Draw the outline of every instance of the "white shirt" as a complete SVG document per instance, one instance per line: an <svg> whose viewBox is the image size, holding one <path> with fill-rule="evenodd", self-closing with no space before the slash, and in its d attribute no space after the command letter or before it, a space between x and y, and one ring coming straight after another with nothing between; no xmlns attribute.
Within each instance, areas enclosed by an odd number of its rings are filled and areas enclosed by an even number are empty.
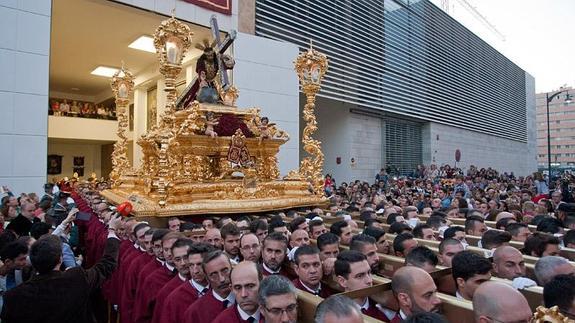
<svg viewBox="0 0 575 323"><path fill-rule="evenodd" d="M406 320L407 319L407 315L405 315L405 314L400 308L399 315L402 320Z"/></svg>
<svg viewBox="0 0 575 323"><path fill-rule="evenodd" d="M309 292L313 294L319 294L321 291L321 283L320 281L319 287L315 290L309 287L304 283L300 280L299 280L302 286Z"/></svg>
<svg viewBox="0 0 575 323"><path fill-rule="evenodd" d="M166 262L164 262L165 267L171 272L173 272L175 268L176 267L174 267L170 265Z"/></svg>
<svg viewBox="0 0 575 323"><path fill-rule="evenodd" d="M259 307L253 315L250 315L246 313L241 309L239 305L237 305L237 309L240 315L241 319L247 321L250 317L254 318L254 322L259 322L260 316L260 312Z"/></svg>
<svg viewBox="0 0 575 323"><path fill-rule="evenodd" d="M466 300L457 290L456 293L456 298L460 300Z"/></svg>
<svg viewBox="0 0 575 323"><path fill-rule="evenodd" d="M279 269L276 271L273 270L266 266L266 264L262 262L262 263L264 270L271 274L279 274L281 269Z"/></svg>
<svg viewBox="0 0 575 323"><path fill-rule="evenodd" d="M230 292L228 296L225 298L223 298L217 294L213 289L212 292L213 295L218 301L223 302L227 299L228 303L227 307L228 307L232 306L235 302L235 297L234 293Z"/></svg>
<svg viewBox="0 0 575 323"><path fill-rule="evenodd" d="M364 302L361 306L362 311L363 310L366 310L366 312L369 308L369 298L366 297Z"/></svg>
<svg viewBox="0 0 575 323"><path fill-rule="evenodd" d="M191 279L190 281L192 285L196 290L198 292L198 296L200 297L204 295L206 293L202 294L202 293L205 289L209 289L209 284L206 286L204 286L196 282L195 280Z"/></svg>

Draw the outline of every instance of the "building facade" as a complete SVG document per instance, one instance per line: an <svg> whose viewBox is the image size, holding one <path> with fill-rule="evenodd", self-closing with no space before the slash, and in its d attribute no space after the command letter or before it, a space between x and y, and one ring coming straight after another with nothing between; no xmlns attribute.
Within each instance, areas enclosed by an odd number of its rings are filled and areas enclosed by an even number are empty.
<svg viewBox="0 0 575 323"><path fill-rule="evenodd" d="M568 94L572 98L575 92L572 87L559 89L567 91L555 96L549 103L549 127L551 151L551 165L552 171L560 169L575 169L575 103L566 101ZM559 91L553 91L548 93L538 93L536 97L537 106L536 109L537 133L537 154L538 168L544 171L548 171L548 143L547 136L548 132L547 115L547 96L552 96Z"/></svg>
<svg viewBox="0 0 575 323"><path fill-rule="evenodd" d="M81 159L83 175L107 176L111 167L109 158L115 137L115 121L48 116L51 97L99 103L113 98L106 79L101 79L99 88L90 92L86 90L95 80L88 69L100 65L119 66L122 61L137 74L131 110L129 156L137 167L142 154L136 141L158 118L150 118L152 102L160 115L165 97L154 54L128 50L129 41L142 34L151 34L159 22L175 11L175 16L190 25L194 32L194 43L210 35L209 18L216 14L221 31L238 30L238 36L232 47L236 63L232 77L240 92L238 107L260 107L263 114L291 135L291 140L280 149L279 160L282 175L298 167L301 154L300 135L304 124L300 116L304 102L292 64L299 51L308 48L310 43L328 56L330 64L316 107L319 129L314 136L322 141L325 158L324 172L333 174L338 181L371 180L380 168L389 166L405 174L420 164L454 164L454 152L460 149L462 157L457 166L477 165L525 175L536 169L535 103L533 78L427 0L412 1L394 0L338 1L316 0L231 0L231 13L224 13L194 4L192 0L50 0L0 2L0 15L3 26L0 36L0 103L4 113L0 121L0 147L4 153L0 161L0 184L10 186L14 192L40 192L43 183L58 177L71 176ZM47 176L48 155L61 157L61 172ZM185 67L180 82L184 85L194 79L193 58ZM83 72L80 76L62 72Z"/></svg>
<svg viewBox="0 0 575 323"><path fill-rule="evenodd" d="M455 150L460 150L462 158L458 166L494 167L500 170L525 175L536 169L534 120L535 116L534 79L524 71L429 1L377 0L362 1L256 0L256 35L293 43L303 48L312 40L315 47L329 56L330 64L320 95L322 99L318 104L319 136L323 143L326 156L326 172L331 173L340 181L359 179L371 181L380 168L389 167L405 174L410 172L419 164L455 164Z"/></svg>

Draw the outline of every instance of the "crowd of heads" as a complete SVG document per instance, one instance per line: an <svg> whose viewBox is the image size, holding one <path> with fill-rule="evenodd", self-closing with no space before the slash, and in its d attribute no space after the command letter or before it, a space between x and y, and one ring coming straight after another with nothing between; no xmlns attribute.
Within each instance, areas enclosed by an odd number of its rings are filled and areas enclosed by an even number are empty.
<svg viewBox="0 0 575 323"><path fill-rule="evenodd" d="M520 320L532 313L527 304L514 289L538 285L544 287L545 306L558 306L564 315L571 316L575 293L562 297L561 291L574 286L572 264L561 256L561 248L575 247L575 210L570 176L548 184L540 174L523 177L472 167L465 174L458 168L419 167L412 177L392 177L383 170L377 174L375 184L359 181L337 184L331 176L326 178L325 191L329 198L328 207L306 208L266 214L227 217L168 218L163 227L154 227L131 216L122 218L116 231L120 239L131 240L150 255L171 265L183 276L209 287L223 299L233 294L239 307L248 314L258 311L270 322L286 322L298 320L297 288L326 298L316 310L315 322L332 322L343 318L360 322L362 313L376 317L370 310L376 305L371 297L328 296L335 292L325 283L331 281L339 292L352 292L373 287L381 275L391 277L391 289L399 310L396 314L407 322L443 322L440 314L442 301L432 274L444 267L450 267L454 295L463 300L473 301L476 322ZM68 196L49 193L40 202L33 196L5 197L2 201L2 215L11 222L21 216L31 221L27 235L8 227L0 236L0 257L6 268L18 271L28 267L40 273L52 270L61 263L47 261L56 257L45 250L62 250L62 242L70 245L76 258L83 254L70 241L74 225L65 221L74 207ZM83 186L75 188L104 225L114 219L114 207L101 196L99 187ZM401 259L403 266L390 274L383 257ZM529 278L525 257L539 257ZM59 234L62 238L47 238L63 221L68 228ZM511 314L504 312L505 304L517 307L517 311ZM45 199L50 199L50 208L40 207Z"/></svg>

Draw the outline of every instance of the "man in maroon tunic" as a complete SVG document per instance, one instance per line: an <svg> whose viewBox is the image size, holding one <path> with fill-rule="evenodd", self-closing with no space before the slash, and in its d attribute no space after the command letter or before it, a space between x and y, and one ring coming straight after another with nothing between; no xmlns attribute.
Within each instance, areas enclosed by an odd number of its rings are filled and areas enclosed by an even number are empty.
<svg viewBox="0 0 575 323"><path fill-rule="evenodd" d="M156 229L152 237L152 246L154 253L155 259L144 266L137 276L136 294L137 296L137 292L143 288L143 284L146 278L158 269L164 267L165 261L164 254L162 244L162 240L166 234L170 233L170 230L166 229Z"/></svg>
<svg viewBox="0 0 575 323"><path fill-rule="evenodd" d="M141 285L139 281L139 287L136 292L135 305L133 315L136 323L144 323L151 322L157 294L163 286L169 282L175 276L177 272L174 266L171 249L176 240L184 236L178 232L171 232L162 237L162 246L165 260L164 267L157 269L143 280Z"/></svg>
<svg viewBox="0 0 575 323"><path fill-rule="evenodd" d="M260 312L258 302L258 297L259 281L263 278L258 268L257 264L251 261L243 261L234 267L231 273L231 277L232 291L235 296L236 301L236 305L228 308L222 312L214 319L213 323L251 323L260 321Z"/></svg>
<svg viewBox="0 0 575 323"><path fill-rule="evenodd" d="M124 274L125 270L129 264L129 260L136 254L140 252L136 242L137 238L133 232L135 227L139 223L133 218L127 218L125 221L124 234L127 239L121 245L124 251L120 254L117 267L112 277L113 282L110 283L111 294L116 294L112 298L116 298L116 302L112 304L121 305L122 290Z"/></svg>
<svg viewBox="0 0 575 323"><path fill-rule="evenodd" d="M146 224L140 228L148 229L144 233L144 237L143 244L139 246L139 252L130 258L130 262L125 264L127 268L124 275L124 279L122 287L122 293L121 314L122 322L132 322L132 312L135 299L137 283L137 278L139 273L145 265L154 259L152 244L152 239L154 231ZM137 231L136 234L138 236L142 233Z"/></svg>
<svg viewBox="0 0 575 323"><path fill-rule="evenodd" d="M219 313L223 311L229 307L233 307L235 303L235 299L234 295L231 291L230 275L232 266L228 256L221 251L218 250L208 253L204 258L203 267L212 288L206 295L195 302L188 308L184 314L184 323L209 323L213 321Z"/></svg>
<svg viewBox="0 0 575 323"><path fill-rule="evenodd" d="M100 237L103 233L107 231L106 225L102 219L101 215L104 211L108 209L107 203L100 203L96 205L90 221L89 222L88 230L86 236L86 260L84 264L85 268L91 268L95 263L99 259L95 257L97 257L99 246Z"/></svg>
<svg viewBox="0 0 575 323"><path fill-rule="evenodd" d="M198 299L202 297L209 292L209 283L202 267L203 257L208 253L216 249L211 245L203 243L197 243L190 248L188 254L188 260L190 275L191 279L179 287L169 294L164 302L160 321L163 323L180 323L184 321L184 313L188 307Z"/></svg>
<svg viewBox="0 0 575 323"><path fill-rule="evenodd" d="M358 251L352 250L345 250L338 254L334 267L334 270L338 284L343 288L345 292L371 287L373 282L371 274L371 269L366 257ZM354 299L356 303L360 306L363 314L370 316L374 318L386 322L390 322L389 318L385 315L381 306L369 298L364 298Z"/></svg>
<svg viewBox="0 0 575 323"><path fill-rule="evenodd" d="M272 232L263 240L262 257L262 273L264 277L279 274L288 277L288 274L282 266L285 259L286 258L288 242L287 238L281 232Z"/></svg>
<svg viewBox="0 0 575 323"><path fill-rule="evenodd" d="M325 299L333 293L328 286L322 285L321 280L323 276L322 265L319 254L321 252L314 246L304 245L297 249L294 256L295 267L295 271L298 276L293 282L295 287L299 289L315 295Z"/></svg>
<svg viewBox="0 0 575 323"><path fill-rule="evenodd" d="M122 268L123 259L128 256L131 252L137 250L133 247L134 241L132 240L133 234L131 234L136 223L135 218L131 217L132 218L123 218L123 222L118 235L122 241L120 246L118 266L112 275L110 279L105 282L102 288L103 293L105 298L109 300L110 304L119 305L122 291L122 283L120 280L120 275ZM128 265L124 262L124 266Z"/></svg>
<svg viewBox="0 0 575 323"><path fill-rule="evenodd" d="M233 223L228 223L221 228L221 235L223 239L223 245L224 251L229 258L232 264L237 264L240 260L240 251L239 247L240 243L239 244L241 233L237 226Z"/></svg>
<svg viewBox="0 0 575 323"><path fill-rule="evenodd" d="M186 238L180 238L172 245L172 257L174 265L178 272L179 273L160 289L156 297L156 303L153 311L152 322L155 323L160 323L162 322L161 318L163 314L163 307L168 295L181 285L186 283L190 276L190 272L188 262L188 250L193 246L193 240Z"/></svg>

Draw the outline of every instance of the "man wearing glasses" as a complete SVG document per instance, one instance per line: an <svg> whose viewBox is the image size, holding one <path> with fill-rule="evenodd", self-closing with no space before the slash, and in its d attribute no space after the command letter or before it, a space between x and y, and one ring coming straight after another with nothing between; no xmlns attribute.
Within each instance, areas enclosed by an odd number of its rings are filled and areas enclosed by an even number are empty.
<svg viewBox="0 0 575 323"><path fill-rule="evenodd" d="M260 286L258 294L258 299L260 306L261 312L263 315L266 323L274 323L278 322L285 323L293 323L297 322L297 301L296 290L293 284L285 277L278 275L271 275L262 280Z"/></svg>
<svg viewBox="0 0 575 323"><path fill-rule="evenodd" d="M240 252L244 260L251 261L255 263L259 263L261 256L261 248L259 240L255 233L249 233L241 236L240 241Z"/></svg>

